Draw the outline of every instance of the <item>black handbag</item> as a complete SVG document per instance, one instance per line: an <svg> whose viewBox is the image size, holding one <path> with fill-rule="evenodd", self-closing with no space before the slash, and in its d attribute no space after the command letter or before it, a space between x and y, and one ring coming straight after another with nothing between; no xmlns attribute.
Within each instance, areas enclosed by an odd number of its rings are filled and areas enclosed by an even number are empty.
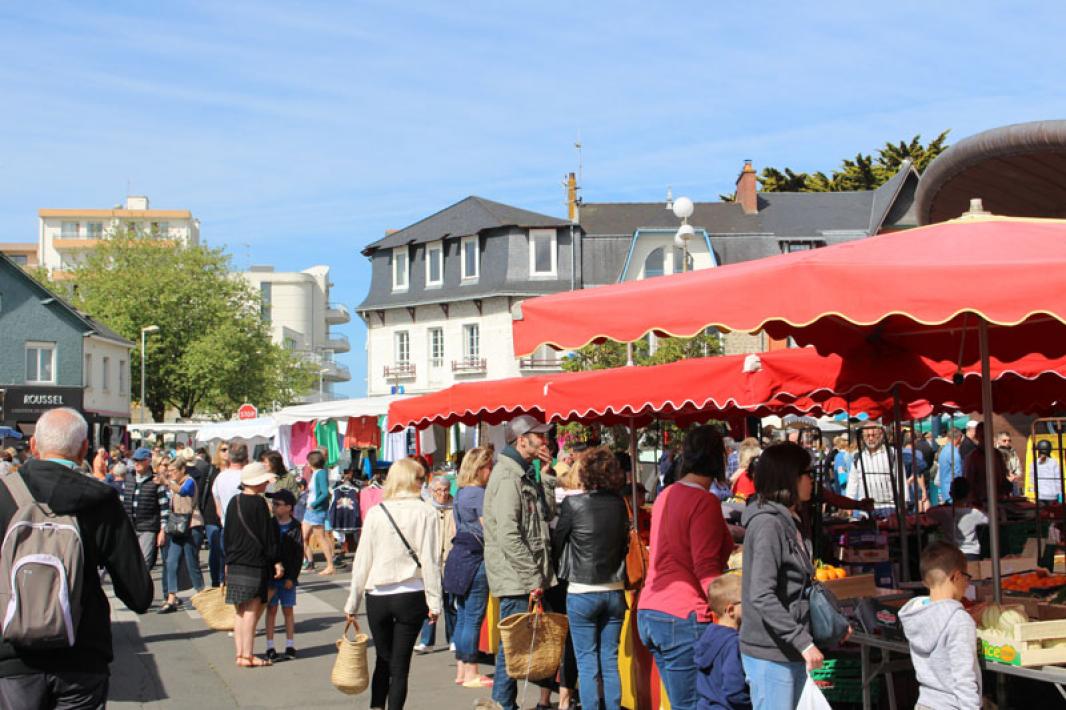
<svg viewBox="0 0 1066 710"><path fill-rule="evenodd" d="M192 515L176 513L171 512L168 516L167 521L164 527L164 532L169 535L176 536L185 536L188 532Z"/></svg>
<svg viewBox="0 0 1066 710"><path fill-rule="evenodd" d="M805 591L805 596L809 604L811 632L815 643L820 646L825 645L835 645L839 643L847 632L850 625L841 610L840 602L833 593L820 582L812 580Z"/></svg>

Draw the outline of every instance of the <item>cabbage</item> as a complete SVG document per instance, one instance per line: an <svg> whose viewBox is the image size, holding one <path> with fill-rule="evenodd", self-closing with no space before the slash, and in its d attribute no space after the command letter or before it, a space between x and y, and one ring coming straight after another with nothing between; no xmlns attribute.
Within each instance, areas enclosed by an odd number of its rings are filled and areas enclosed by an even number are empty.
<svg viewBox="0 0 1066 710"><path fill-rule="evenodd" d="M1026 615L1014 609L1006 609L1000 614L998 622L998 628L1009 636L1013 636L1014 630L1017 626L1028 622Z"/></svg>
<svg viewBox="0 0 1066 710"><path fill-rule="evenodd" d="M991 630L999 629L1000 616L1004 613L1002 607L990 602L982 613L981 618L980 628Z"/></svg>

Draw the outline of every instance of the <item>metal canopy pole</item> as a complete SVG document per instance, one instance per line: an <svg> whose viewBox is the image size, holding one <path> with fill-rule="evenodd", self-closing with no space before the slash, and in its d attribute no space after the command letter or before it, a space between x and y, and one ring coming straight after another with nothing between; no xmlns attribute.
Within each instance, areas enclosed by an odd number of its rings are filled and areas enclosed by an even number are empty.
<svg viewBox="0 0 1066 710"><path fill-rule="evenodd" d="M630 439L629 446L629 451L631 462L631 492L632 514L632 523L633 529L639 533L638 498L637 490L638 472L639 468L637 454L637 432L635 424L635 418L630 417L629 422Z"/></svg>
<svg viewBox="0 0 1066 710"><path fill-rule="evenodd" d="M894 421L893 426L895 438L897 483L895 487L896 504L901 544L901 576L903 581L909 581L910 577L909 556L909 547L907 517L905 472L903 464L902 451L901 405L899 400L898 386L893 388ZM890 448L886 445L886 455Z"/></svg>
<svg viewBox="0 0 1066 710"><path fill-rule="evenodd" d="M993 593L995 603L1000 604L1002 600L998 503L998 483L995 474L994 456L999 455L995 448L993 438L993 402L990 369L989 335L987 321L983 318L979 318L979 343L981 366L982 413L984 425L984 446L986 489L988 501L988 509L990 532L990 548L992 567Z"/></svg>

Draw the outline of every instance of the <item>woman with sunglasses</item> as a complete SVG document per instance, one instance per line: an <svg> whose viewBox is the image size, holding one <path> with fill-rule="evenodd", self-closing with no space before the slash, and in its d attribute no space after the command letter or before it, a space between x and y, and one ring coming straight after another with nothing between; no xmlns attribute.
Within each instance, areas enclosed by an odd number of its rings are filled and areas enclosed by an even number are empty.
<svg viewBox="0 0 1066 710"><path fill-rule="evenodd" d="M823 657L812 638L807 602L802 599L814 573L810 544L801 531L799 509L811 500L813 489L810 453L796 443L780 443L767 448L755 462L755 496L749 501L742 518L746 531L743 557L742 604L745 619L740 631L740 644L743 666L750 688L753 707L760 710L797 707L808 671L822 667Z"/></svg>

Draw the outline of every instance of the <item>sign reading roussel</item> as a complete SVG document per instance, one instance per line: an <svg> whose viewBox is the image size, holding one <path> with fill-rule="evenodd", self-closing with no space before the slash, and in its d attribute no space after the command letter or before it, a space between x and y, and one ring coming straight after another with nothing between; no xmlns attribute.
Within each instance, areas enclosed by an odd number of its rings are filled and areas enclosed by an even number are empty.
<svg viewBox="0 0 1066 710"><path fill-rule="evenodd" d="M8 422L29 421L35 420L45 411L60 407L70 407L80 411L83 407L83 389L76 387L12 387L0 388L0 421Z"/></svg>

